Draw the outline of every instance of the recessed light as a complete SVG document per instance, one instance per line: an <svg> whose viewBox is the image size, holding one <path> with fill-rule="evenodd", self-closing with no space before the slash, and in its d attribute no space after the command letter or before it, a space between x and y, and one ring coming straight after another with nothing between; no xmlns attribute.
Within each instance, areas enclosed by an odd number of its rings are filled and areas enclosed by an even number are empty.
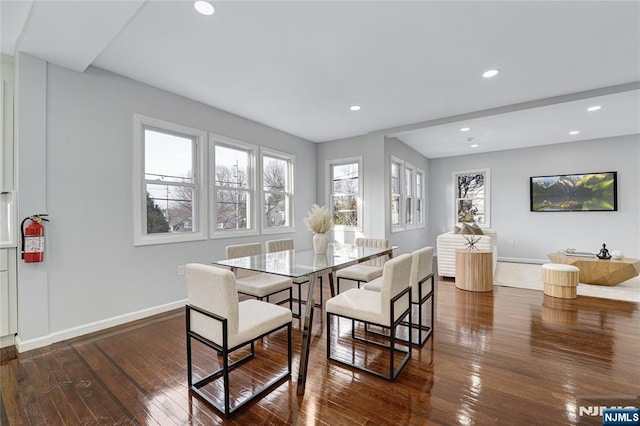
<svg viewBox="0 0 640 426"><path fill-rule="evenodd" d="M354 105L350 107L350 110L353 111L358 111L362 108L358 105Z"/></svg>
<svg viewBox="0 0 640 426"><path fill-rule="evenodd" d="M470 145L471 148L475 148L479 146L478 144L474 144Z"/></svg>
<svg viewBox="0 0 640 426"><path fill-rule="evenodd" d="M591 112L596 111L601 109L601 106L599 105L594 105L596 106L592 106L587 109L587 111Z"/></svg>
<svg viewBox="0 0 640 426"><path fill-rule="evenodd" d="M459 130L462 132L466 132L470 130L470 128L468 127L464 127Z"/></svg>
<svg viewBox="0 0 640 426"><path fill-rule="evenodd" d="M213 14L214 12L214 8L212 4L207 1L201 0L194 2L194 8L201 14L206 15L208 16Z"/></svg>
<svg viewBox="0 0 640 426"><path fill-rule="evenodd" d="M496 76L499 72L499 70L495 69L491 69L493 70L488 70L483 73L482 76L485 78L490 78Z"/></svg>
<svg viewBox="0 0 640 426"><path fill-rule="evenodd" d="M578 130L573 130L575 131L570 131L569 134L572 135L576 135L580 133L580 131Z"/></svg>

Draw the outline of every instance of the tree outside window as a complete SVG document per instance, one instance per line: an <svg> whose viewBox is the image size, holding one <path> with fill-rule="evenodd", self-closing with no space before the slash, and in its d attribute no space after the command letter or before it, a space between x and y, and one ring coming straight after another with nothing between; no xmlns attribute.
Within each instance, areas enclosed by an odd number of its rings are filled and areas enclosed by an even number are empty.
<svg viewBox="0 0 640 426"><path fill-rule="evenodd" d="M186 135L171 134L157 129L144 128L145 174L145 183L147 198L147 234L164 233L180 233L193 231L194 205L193 201L194 177L192 172L195 153L195 139ZM164 218L164 224L160 219L159 214Z"/></svg>
<svg viewBox="0 0 640 426"><path fill-rule="evenodd" d="M252 154L251 150L216 144L215 149L215 170L214 174L216 231L247 230L253 227L251 221L252 189L250 185L250 169Z"/></svg>
<svg viewBox="0 0 640 426"><path fill-rule="evenodd" d="M208 224L206 220L207 200L206 182L204 182L205 166L207 162L207 135L204 131L134 113L133 122L134 131L133 169L134 189L133 193L134 235L135 246L203 240L207 238Z"/></svg>
<svg viewBox="0 0 640 426"><path fill-rule="evenodd" d="M454 173L456 213L456 222L472 223L474 222L485 226L489 226L488 203L489 192L488 188L489 174L488 169L482 170L459 172Z"/></svg>
<svg viewBox="0 0 640 426"><path fill-rule="evenodd" d="M343 163L338 163L330 164L330 188L331 208L334 226L353 227L360 227L360 207L359 203L360 185L360 179L359 175L360 165L359 161L349 162Z"/></svg>
<svg viewBox="0 0 640 426"><path fill-rule="evenodd" d="M292 192L291 188L292 162L290 158L280 158L279 156L264 154L262 158L263 180L264 206L264 227L273 229L291 226L291 204Z"/></svg>

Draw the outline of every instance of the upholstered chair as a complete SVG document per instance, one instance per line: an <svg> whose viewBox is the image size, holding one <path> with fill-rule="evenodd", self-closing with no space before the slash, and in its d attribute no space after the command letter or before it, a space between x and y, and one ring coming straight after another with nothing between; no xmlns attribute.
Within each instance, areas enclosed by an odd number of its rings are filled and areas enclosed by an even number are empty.
<svg viewBox="0 0 640 426"><path fill-rule="evenodd" d="M425 247L416 250L412 254L412 262L410 280L412 291L412 314L415 319L417 315L418 321L411 324L412 332L416 330L417 339L412 341L413 345L422 348L433 332L434 318L434 302L435 298L434 287L433 260L434 247ZM364 285L363 288L367 290L380 291L382 284L382 278L378 278ZM427 302L429 302L430 308L430 322L426 323L424 307ZM413 311L417 311L414 315Z"/></svg>
<svg viewBox="0 0 640 426"><path fill-rule="evenodd" d="M245 270L237 268L235 272L238 292L250 296L255 297L259 300L265 299L269 302L269 296L285 291L289 291L289 308L292 309L292 279L278 275ZM262 245L259 243L251 243L249 244L236 245L226 246L226 252L227 258L230 259L241 257L258 255L262 254ZM285 302L285 300L278 303Z"/></svg>
<svg viewBox="0 0 640 426"><path fill-rule="evenodd" d="M294 243L292 239L281 239L277 240L266 241L266 249L267 253L290 250L294 250ZM292 278L292 283L298 286L297 301L297 307L298 305L297 313L293 313L295 317L301 317L302 309L302 305L307 303L302 298L301 289L303 284L309 284L309 277ZM317 307L322 307L323 296L322 277L319 277L320 299L319 303L314 304Z"/></svg>
<svg viewBox="0 0 640 426"><path fill-rule="evenodd" d="M408 318L409 327L411 327L411 294L410 277L412 258L411 254L403 254L386 262L384 266L380 291L374 291L352 288L327 300L325 307L327 314L327 358L333 361L350 366L388 380L395 380L402 369L411 356L411 333L409 333L408 344L397 347L396 343L400 343L396 337L397 330L404 318ZM382 372L367 363L368 355L358 356L352 352L351 356L340 356L344 348L336 349L336 354L332 353L331 345L333 340L332 329L336 330L335 335L341 324L339 317L351 319L351 338L364 343L365 351L372 345L388 349L389 365L387 372ZM362 323L365 329L369 326L385 327L389 329L389 337L382 342L356 336L356 321ZM395 368L394 357L398 353L404 357ZM357 347L351 343L347 345L355 351ZM338 321L334 321L334 317L338 317Z"/></svg>
<svg viewBox="0 0 640 426"><path fill-rule="evenodd" d="M361 283L366 283L382 276L384 262L388 260L388 256L381 256L366 262L362 263L338 270L335 274L337 278L337 292L340 293L340 283L341 279L354 281L357 283L357 287L360 288ZM364 238L357 238L354 245L361 247L369 247L384 248L388 247L388 240L384 239Z"/></svg>
<svg viewBox="0 0 640 426"><path fill-rule="evenodd" d="M273 390L276 386L289 378L291 374L291 327L292 315L289 309L262 301L251 299L239 302L235 276L231 271L207 265L189 264L185 266L188 294L188 302L186 306L186 330L188 385L190 391L226 417L245 405ZM260 374L251 369L244 373L252 376L252 386L231 393L232 383L230 376L232 370L256 356L256 340L260 339L286 328L287 368L281 367L274 377L264 379L265 364L259 366ZM194 360L201 364L203 359L201 347L212 351L211 357L215 365L216 353L222 357L218 357L218 367L212 372L205 371L212 368L211 362L201 365L194 365ZM230 360L231 353L242 348L250 349L240 358L234 357ZM263 351L274 350L278 344L263 344ZM195 349L193 340L200 343ZM198 376L194 372L205 373ZM221 385L215 382L223 381ZM267 358L266 363L272 362ZM238 399L237 394L243 395Z"/></svg>

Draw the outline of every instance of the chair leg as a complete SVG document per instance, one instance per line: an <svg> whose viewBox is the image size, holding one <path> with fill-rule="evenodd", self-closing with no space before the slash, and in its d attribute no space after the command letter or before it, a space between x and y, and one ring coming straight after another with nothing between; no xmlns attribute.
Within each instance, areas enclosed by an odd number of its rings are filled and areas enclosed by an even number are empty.
<svg viewBox="0 0 640 426"><path fill-rule="evenodd" d="M334 284L334 273L332 272L331 271L328 275L329 280L330 290L331 297L335 297L336 294Z"/></svg>
<svg viewBox="0 0 640 426"><path fill-rule="evenodd" d="M186 311L186 343L187 361L188 387L191 388L193 383L192 374L192 353L191 338L189 334L190 326L190 313L189 309L185 309Z"/></svg>

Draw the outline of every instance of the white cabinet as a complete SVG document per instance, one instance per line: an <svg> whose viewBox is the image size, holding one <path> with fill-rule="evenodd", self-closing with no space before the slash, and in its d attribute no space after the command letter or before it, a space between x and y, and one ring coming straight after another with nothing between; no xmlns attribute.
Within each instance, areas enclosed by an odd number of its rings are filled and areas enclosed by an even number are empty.
<svg viewBox="0 0 640 426"><path fill-rule="evenodd" d="M14 344L14 337L17 330L17 299L15 257L16 253L16 249L0 249L0 347L10 346Z"/></svg>
<svg viewBox="0 0 640 426"><path fill-rule="evenodd" d="M17 328L17 277L16 273L17 265L16 251L17 239L15 233L18 228L15 217L16 198L14 174L14 166L15 162L13 125L14 99L13 58L1 54L0 93L0 232L0 347L13 345Z"/></svg>
<svg viewBox="0 0 640 426"><path fill-rule="evenodd" d="M7 336L11 332L9 321L10 316L9 313L9 274L7 262L8 258L8 250L0 250L0 336Z"/></svg>

